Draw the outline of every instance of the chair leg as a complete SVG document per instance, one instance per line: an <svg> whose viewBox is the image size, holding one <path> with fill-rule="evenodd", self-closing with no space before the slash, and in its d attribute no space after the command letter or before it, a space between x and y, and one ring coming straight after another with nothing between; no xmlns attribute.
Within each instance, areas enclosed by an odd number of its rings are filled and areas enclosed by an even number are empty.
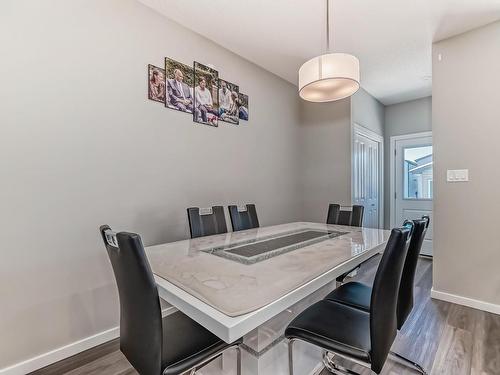
<svg viewBox="0 0 500 375"><path fill-rule="evenodd" d="M322 356L323 360L322 361L324 366L328 372L337 375L360 375L359 373L340 365L334 361L336 354L328 352L327 350L323 350ZM370 370L370 374L374 373L364 364L359 364L369 370Z"/></svg>
<svg viewBox="0 0 500 375"><path fill-rule="evenodd" d="M294 375L293 366L293 345L295 341L294 339L290 339L288 342L288 350L289 368L289 373L290 375Z"/></svg>
<svg viewBox="0 0 500 375"><path fill-rule="evenodd" d="M391 351L389 352L390 356L394 357L396 361L397 361L406 366L414 369L424 375L427 375L427 373L423 368L423 367L414 361L407 358L398 353Z"/></svg>
<svg viewBox="0 0 500 375"><path fill-rule="evenodd" d="M238 346L235 347L235 348L237 356L237 375L241 375L241 368L242 364L241 357L241 348Z"/></svg>
<svg viewBox="0 0 500 375"><path fill-rule="evenodd" d="M191 369L186 371L184 375L190 374L188 375L195 375L196 371L201 368L212 362L215 359L221 356L222 356L224 351L218 353L214 356L207 360L207 361L195 366ZM233 347L236 351L237 357L237 375L241 375L241 348L237 345Z"/></svg>
<svg viewBox="0 0 500 375"><path fill-rule="evenodd" d="M323 350L322 357L322 362L325 368L331 373L335 373L335 370L333 362L332 363L333 358L330 358L329 353L327 350Z"/></svg>

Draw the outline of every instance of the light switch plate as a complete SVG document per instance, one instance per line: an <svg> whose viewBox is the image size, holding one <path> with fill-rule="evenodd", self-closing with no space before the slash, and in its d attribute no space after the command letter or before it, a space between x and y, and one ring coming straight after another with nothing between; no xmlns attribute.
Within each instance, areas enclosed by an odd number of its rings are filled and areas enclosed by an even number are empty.
<svg viewBox="0 0 500 375"><path fill-rule="evenodd" d="M469 181L468 169L462 169L458 170L447 170L447 182L465 182Z"/></svg>

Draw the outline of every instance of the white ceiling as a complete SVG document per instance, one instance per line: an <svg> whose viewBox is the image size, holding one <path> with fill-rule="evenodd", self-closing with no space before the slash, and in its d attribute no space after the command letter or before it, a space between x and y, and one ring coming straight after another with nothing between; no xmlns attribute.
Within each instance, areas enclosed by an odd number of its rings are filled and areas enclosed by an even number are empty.
<svg viewBox="0 0 500 375"><path fill-rule="evenodd" d="M446 38L500 19L500 0L331 0L330 7L334 51L353 53L359 58L361 67L361 86L386 105L431 95L431 58L432 42ZM138 0L169 18L202 35L292 83L297 84L297 73L301 64L310 58L322 53L325 49L325 0Z"/></svg>

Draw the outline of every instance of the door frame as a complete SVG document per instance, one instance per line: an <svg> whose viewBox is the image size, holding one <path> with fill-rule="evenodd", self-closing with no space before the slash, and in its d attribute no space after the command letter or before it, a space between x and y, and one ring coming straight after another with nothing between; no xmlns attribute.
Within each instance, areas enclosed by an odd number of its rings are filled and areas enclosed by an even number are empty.
<svg viewBox="0 0 500 375"><path fill-rule="evenodd" d="M351 204L353 204L354 190L354 143L355 135L358 134L370 139L373 141L378 143L379 163L379 206L378 210L379 214L379 228L384 228L384 158L384 140L383 136L368 129L357 123L353 123L351 130Z"/></svg>
<svg viewBox="0 0 500 375"><path fill-rule="evenodd" d="M395 177L396 167L395 163L396 159L396 142L401 140L405 140L409 139L427 137L432 137L432 131L426 131L424 132L420 132L401 135L393 136L390 137L390 161L389 165L390 173L390 203L389 207L390 211L390 227L392 228L396 226L395 220L396 212L395 214L396 207L395 203L396 185Z"/></svg>

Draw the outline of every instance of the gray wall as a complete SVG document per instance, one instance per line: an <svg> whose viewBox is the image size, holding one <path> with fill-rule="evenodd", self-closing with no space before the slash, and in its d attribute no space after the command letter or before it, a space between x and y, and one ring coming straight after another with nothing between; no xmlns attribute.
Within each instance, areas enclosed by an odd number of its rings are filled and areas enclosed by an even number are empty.
<svg viewBox="0 0 500 375"><path fill-rule="evenodd" d="M351 110L352 122L362 126L380 135L384 135L384 117L385 109L383 104L381 103L365 90L361 88L352 96L351 103Z"/></svg>
<svg viewBox="0 0 500 375"><path fill-rule="evenodd" d="M385 107L384 150L384 169L385 173L384 178L384 199L385 205L384 210L385 221L385 226L388 230L390 226L390 205L391 201L390 192L390 137L395 136L428 131L432 131L432 97L428 97L419 99L387 106Z"/></svg>
<svg viewBox="0 0 500 375"><path fill-rule="evenodd" d="M346 205L351 204L351 132L350 99L346 99L331 103L311 103L300 100L300 141L301 167L300 180L303 197L303 219L309 221L324 222L327 216L328 204L336 202Z"/></svg>
<svg viewBox="0 0 500 375"><path fill-rule="evenodd" d="M303 195L303 220L322 222L326 220L327 211L329 203L339 203L343 205L351 205L351 129L354 123L361 125L383 136L384 106L367 92L361 88L353 97L336 102L328 103L311 103L300 100L300 117L301 191Z"/></svg>
<svg viewBox="0 0 500 375"><path fill-rule="evenodd" d="M146 245L187 238L188 232L185 210L186 206L256 202L262 226L301 219L301 198L299 187L299 137L298 98L296 87L159 15L134 0L50 0L44 1L8 0L0 2L0 41L1 55L0 84L1 128L0 144L2 256L0 264L0 295L2 300L0 318L0 368L118 326L117 294L111 269L98 233L98 225L106 223L117 229L141 233ZM237 126L221 123L218 129L193 123L189 115L166 109L160 104L147 100L146 70L148 63L162 64L165 55L190 64L194 60L214 64L224 78L237 83L250 98L250 121Z"/></svg>
<svg viewBox="0 0 500 375"><path fill-rule="evenodd" d="M385 108L383 104L361 87L352 97L351 104L351 123L353 127L356 124L368 129L377 134L383 136L384 134ZM379 209L381 210L384 203L381 199ZM379 224L381 227L385 224L381 222Z"/></svg>
<svg viewBox="0 0 500 375"><path fill-rule="evenodd" d="M434 169L434 186L435 190L434 207L434 249L433 286L435 290L494 304L500 309L500 246L498 240L498 220L500 204L500 175L498 164L500 149L498 142L500 135L500 109L498 91L500 84L500 21L491 25L433 44L433 127L435 164ZM446 169L469 169L470 183L446 183ZM437 61L439 53L443 60Z"/></svg>

